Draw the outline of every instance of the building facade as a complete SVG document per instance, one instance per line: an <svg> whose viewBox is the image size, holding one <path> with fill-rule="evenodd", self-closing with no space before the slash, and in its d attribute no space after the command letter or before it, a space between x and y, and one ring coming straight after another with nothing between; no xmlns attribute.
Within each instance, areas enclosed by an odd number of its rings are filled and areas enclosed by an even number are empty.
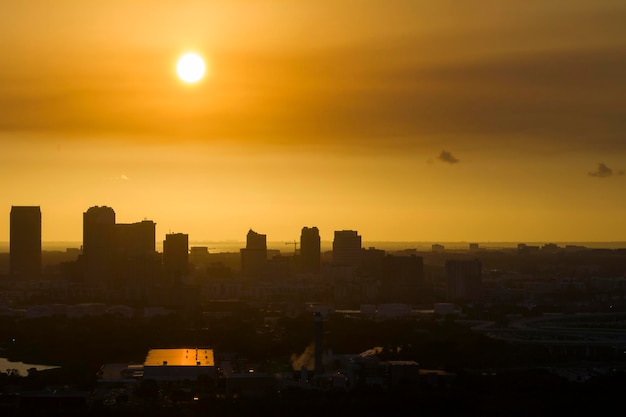
<svg viewBox="0 0 626 417"><path fill-rule="evenodd" d="M9 270L12 277L23 279L36 279L40 277L42 265L41 221L41 211L39 206L12 206L10 214L10 247Z"/></svg>
<svg viewBox="0 0 626 417"><path fill-rule="evenodd" d="M154 285L161 270L161 260L157 257L156 246L156 223L150 220L144 220L137 223L115 224L115 259L116 273L111 283L113 287L133 288L143 290Z"/></svg>
<svg viewBox="0 0 626 417"><path fill-rule="evenodd" d="M301 271L305 273L310 273L317 274L320 272L321 258L321 241L318 228L316 227L303 227L301 232L300 243L300 259Z"/></svg>
<svg viewBox="0 0 626 417"><path fill-rule="evenodd" d="M356 267L360 266L362 261L362 241L361 237L356 231L350 230L342 230L340 231L335 231L334 236L332 253L333 255L333 263L343 265L355 266Z"/></svg>
<svg viewBox="0 0 626 417"><path fill-rule="evenodd" d="M189 264L189 240L187 234L179 233L172 234L167 234L165 239L163 242L163 268L166 281L175 282L179 281L188 274Z"/></svg>
<svg viewBox="0 0 626 417"><path fill-rule="evenodd" d="M107 281L111 279L114 272L114 264L116 252L116 239L115 212L112 208L105 206L93 206L83 213L83 249L84 279L87 284L98 287L106 286Z"/></svg>
<svg viewBox="0 0 626 417"><path fill-rule="evenodd" d="M446 297L449 302L475 302L480 301L482 286L482 267L481 262L477 259L471 260L456 259L452 260L446 260L445 265L446 291Z"/></svg>
<svg viewBox="0 0 626 417"><path fill-rule="evenodd" d="M246 243L246 248L242 248L240 251L241 259L241 274L245 277L257 277L262 275L265 273L267 261L267 251L266 234L260 234L250 229L247 234Z"/></svg>

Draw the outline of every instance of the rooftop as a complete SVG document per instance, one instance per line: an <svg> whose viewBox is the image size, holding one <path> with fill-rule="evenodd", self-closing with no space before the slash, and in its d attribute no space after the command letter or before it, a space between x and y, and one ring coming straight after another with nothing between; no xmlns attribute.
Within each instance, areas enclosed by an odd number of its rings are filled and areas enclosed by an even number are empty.
<svg viewBox="0 0 626 417"><path fill-rule="evenodd" d="M214 366L214 354L212 349L204 348L174 348L170 349L151 349L148 353L143 366L194 366Z"/></svg>

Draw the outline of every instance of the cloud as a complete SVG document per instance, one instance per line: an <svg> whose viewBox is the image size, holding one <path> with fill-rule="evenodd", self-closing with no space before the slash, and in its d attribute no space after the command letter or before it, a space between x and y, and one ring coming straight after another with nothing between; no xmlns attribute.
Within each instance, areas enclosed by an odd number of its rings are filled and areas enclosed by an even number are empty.
<svg viewBox="0 0 626 417"><path fill-rule="evenodd" d="M131 179L127 176L128 175L122 174L121 175L113 177L107 177L106 180L111 181L127 181Z"/></svg>
<svg viewBox="0 0 626 417"><path fill-rule="evenodd" d="M442 150L438 158L440 161L452 164L457 163L460 161L449 152L450 151Z"/></svg>
<svg viewBox="0 0 626 417"><path fill-rule="evenodd" d="M623 170L619 170L615 172L609 167L604 163L600 162L602 163L598 163L598 166L596 170L588 173L591 176L595 177L604 178L609 177L615 175L620 175L618 176L624 175L625 171Z"/></svg>

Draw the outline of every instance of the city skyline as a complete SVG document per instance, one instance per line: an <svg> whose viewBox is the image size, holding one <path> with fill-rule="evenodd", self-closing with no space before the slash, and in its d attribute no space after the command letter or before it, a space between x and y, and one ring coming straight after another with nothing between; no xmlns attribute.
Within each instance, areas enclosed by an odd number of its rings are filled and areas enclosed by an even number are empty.
<svg viewBox="0 0 626 417"><path fill-rule="evenodd" d="M318 226L322 241L331 241L334 230L357 230L365 241L497 242L605 242L626 240L623 209L626 205L625 79L626 3L615 1L494 2L481 0L467 4L402 0L361 2L349 0L306 3L275 0L256 4L241 0L224 3L156 1L127 3L116 0L95 4L33 0L0 5L0 22L5 34L0 41L0 49L7 58L0 69L0 212L0 241L8 241L10 206L41 206L43 241L82 241L82 214L88 207L105 205L115 209L120 223L154 220L159 238L168 233L187 233L192 241L242 241L249 228L268 235L268 241L296 241L303 226ZM176 76L176 60L186 51L195 51L207 61L205 78L189 85Z"/></svg>
<svg viewBox="0 0 626 417"><path fill-rule="evenodd" d="M65 250L71 247L84 247L86 231L89 227L88 214L97 212L106 214L111 227L116 227L120 229L141 228L145 224L149 226L148 230L152 229L151 233L154 237L153 245L159 253L165 250L165 240L179 236L183 236L190 246L204 247L209 243L211 252L238 252L249 244L251 235L261 236L266 248L283 252L290 252L289 248L283 248L283 245L293 245L293 251L301 251L300 245L306 243L312 237L317 241L323 251L332 251L338 238L346 235L357 237L360 245L363 249L370 248L389 250L402 250L407 249L430 250L437 246L443 249L459 250L464 249L503 249L516 247L520 244L543 245L549 244L583 246L591 248L604 249L619 249L626 248L626 241L559 241L555 240L535 241L472 241L468 240L450 241L422 240L378 240L366 238L362 239L358 229L345 228L325 231L323 234L316 225L305 225L298 231L299 235L296 240L284 240L270 236L269 240L266 233L259 233L252 228L246 229L246 234L234 239L196 239L191 236L188 231L175 231L157 232L157 223L148 218L132 220L126 222L116 223L117 214L114 208L107 206L92 206L83 211L81 239L61 241L57 240L46 240L39 229L39 238L41 250ZM30 210L36 210L39 216L38 228L43 229L44 221L40 206L11 206L11 214L15 209ZM0 253L9 251L11 240L0 240Z"/></svg>

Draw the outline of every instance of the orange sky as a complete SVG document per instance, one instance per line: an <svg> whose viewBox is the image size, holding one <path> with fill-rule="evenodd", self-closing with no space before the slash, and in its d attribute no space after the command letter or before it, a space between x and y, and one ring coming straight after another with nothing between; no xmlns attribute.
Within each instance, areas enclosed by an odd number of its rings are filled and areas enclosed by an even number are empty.
<svg viewBox="0 0 626 417"><path fill-rule="evenodd" d="M159 242L167 232L187 232L192 240L243 240L250 227L276 241L298 239L302 226L318 226L324 240L332 240L333 230L355 229L367 240L456 241L626 241L626 175L626 3L612 0L570 0L510 2L480 0L471 2L406 0L297 2L284 0L211 2L207 1L111 1L103 2L24 0L0 4L0 52L0 204L6 215L0 218L0 241L8 240L11 205L41 205L44 241L82 240L82 213L95 204L114 207L119 222L155 220ZM176 57L193 48L207 59L208 76L198 84L185 85L175 77Z"/></svg>

